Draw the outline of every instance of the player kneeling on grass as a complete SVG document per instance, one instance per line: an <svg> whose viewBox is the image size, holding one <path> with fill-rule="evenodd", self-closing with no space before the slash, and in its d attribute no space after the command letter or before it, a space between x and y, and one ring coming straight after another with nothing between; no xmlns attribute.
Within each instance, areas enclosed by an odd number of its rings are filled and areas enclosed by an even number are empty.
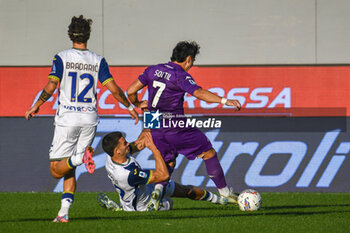
<svg viewBox="0 0 350 233"><path fill-rule="evenodd" d="M106 161L106 169L109 177L120 196L120 205L108 198L107 194L100 193L97 198L101 206L111 210L138 211L168 210L172 209L173 202L170 197L186 197L195 200L204 200L216 203L221 203L221 197L208 191L190 185L186 186L170 181L162 194L156 190L154 192L154 183L165 181L169 179L169 175L167 167L159 151L154 144L150 132L143 131L136 143L129 144L125 139L121 132L113 132L108 134L103 138L102 145L104 150L108 155ZM156 164L156 170L143 170L137 162L135 158L130 156L130 153L136 152L146 147L152 151Z"/></svg>

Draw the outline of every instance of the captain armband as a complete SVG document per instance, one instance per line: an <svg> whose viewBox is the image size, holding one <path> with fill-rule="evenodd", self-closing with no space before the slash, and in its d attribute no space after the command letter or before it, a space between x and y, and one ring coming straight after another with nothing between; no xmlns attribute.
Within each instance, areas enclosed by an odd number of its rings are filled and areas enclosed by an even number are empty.
<svg viewBox="0 0 350 233"><path fill-rule="evenodd" d="M39 98L41 101L46 102L52 95L48 93L44 90L43 90Z"/></svg>

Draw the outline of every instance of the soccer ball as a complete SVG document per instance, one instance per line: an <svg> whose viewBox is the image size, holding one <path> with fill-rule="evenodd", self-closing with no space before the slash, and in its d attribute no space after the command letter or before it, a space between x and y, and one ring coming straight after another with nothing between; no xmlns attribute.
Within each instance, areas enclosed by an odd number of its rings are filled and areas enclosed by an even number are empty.
<svg viewBox="0 0 350 233"><path fill-rule="evenodd" d="M247 190L243 190L238 197L238 204L241 211L255 211L259 209L261 205L262 201L262 199L260 195L256 190L250 189L245 189Z"/></svg>

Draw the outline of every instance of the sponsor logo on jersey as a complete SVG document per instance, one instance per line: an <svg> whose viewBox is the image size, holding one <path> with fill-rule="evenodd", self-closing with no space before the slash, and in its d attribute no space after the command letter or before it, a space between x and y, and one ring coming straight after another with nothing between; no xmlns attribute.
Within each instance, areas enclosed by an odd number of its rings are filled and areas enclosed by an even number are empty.
<svg viewBox="0 0 350 233"><path fill-rule="evenodd" d="M97 108L93 107L84 107L76 106L62 105L62 107L66 109L71 111L82 112L96 112L97 110Z"/></svg>

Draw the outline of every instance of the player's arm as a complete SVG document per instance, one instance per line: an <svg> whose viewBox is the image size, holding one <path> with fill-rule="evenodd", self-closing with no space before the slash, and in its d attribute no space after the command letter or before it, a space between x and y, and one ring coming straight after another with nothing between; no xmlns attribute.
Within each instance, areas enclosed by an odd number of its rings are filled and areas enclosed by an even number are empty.
<svg viewBox="0 0 350 233"><path fill-rule="evenodd" d="M156 147L154 143L150 132L145 132L145 143L146 147L152 151L156 164L156 170L152 170L148 183L156 183L168 180L169 178L169 173L166 165L162 156L160 152Z"/></svg>
<svg viewBox="0 0 350 233"><path fill-rule="evenodd" d="M58 82L56 79L52 78L49 77L48 83L47 83L42 92L39 98L36 102L25 114L25 118L28 120L32 117L34 117L39 110L39 107L49 99L52 95L57 87L58 83Z"/></svg>
<svg viewBox="0 0 350 233"><path fill-rule="evenodd" d="M126 107L127 107L132 118L132 119L136 119L135 124L137 124L139 119L137 113L127 99L124 93L121 88L117 85L113 79L112 80L107 82L105 85L105 86L112 94L114 98L120 102Z"/></svg>
<svg viewBox="0 0 350 233"><path fill-rule="evenodd" d="M138 91L142 89L144 86L139 79L136 79L127 89L127 93L128 97L132 104L139 108L144 109L142 108L147 108L147 102L143 101L140 102L137 95Z"/></svg>
<svg viewBox="0 0 350 233"><path fill-rule="evenodd" d="M151 130L149 129L143 129L143 130L136 141L129 143L130 154L136 153L142 150L146 147L145 145L145 141L146 137L145 136L147 132L151 132Z"/></svg>
<svg viewBox="0 0 350 233"><path fill-rule="evenodd" d="M200 88L193 92L193 96L194 96L199 99L210 103L221 103L228 106L232 106L236 108L236 110L240 110L241 109L241 105L238 100L236 100L228 99L220 97L213 93L207 90Z"/></svg>

